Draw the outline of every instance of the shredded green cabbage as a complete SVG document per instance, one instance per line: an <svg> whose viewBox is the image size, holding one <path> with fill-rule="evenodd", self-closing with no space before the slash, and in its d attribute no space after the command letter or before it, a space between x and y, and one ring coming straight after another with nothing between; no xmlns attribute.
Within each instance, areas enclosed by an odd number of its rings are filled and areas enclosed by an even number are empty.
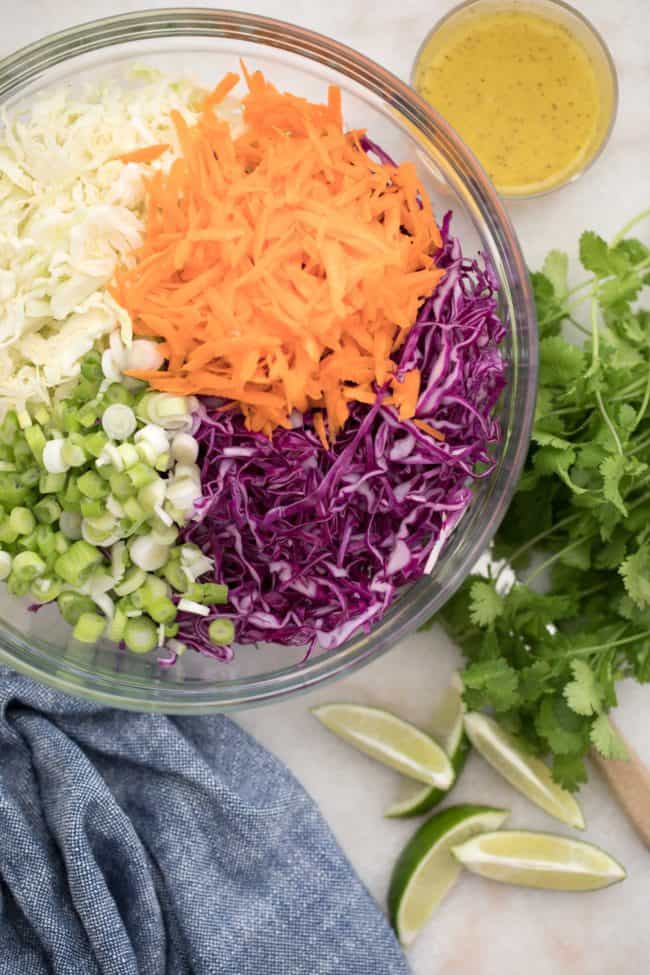
<svg viewBox="0 0 650 975"><path fill-rule="evenodd" d="M131 71L128 83L103 83L82 89L62 88L0 112L0 422L9 408L21 409L29 402L49 402L54 390L77 376L81 359L97 341L119 326L124 343L131 343L131 321L106 292L117 262L125 259L141 241L144 164L122 163L114 157L154 143L170 143L171 151L149 166L168 166L178 148L169 112L176 108L189 123L197 117L193 109L204 92L188 80L170 80L147 67Z"/></svg>

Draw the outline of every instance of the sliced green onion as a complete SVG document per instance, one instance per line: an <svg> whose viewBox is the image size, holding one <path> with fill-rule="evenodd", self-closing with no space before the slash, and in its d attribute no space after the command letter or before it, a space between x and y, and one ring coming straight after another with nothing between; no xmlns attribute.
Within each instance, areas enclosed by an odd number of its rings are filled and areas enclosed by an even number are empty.
<svg viewBox="0 0 650 975"><path fill-rule="evenodd" d="M138 446L147 445L153 452L153 456L155 457L169 450L169 439L165 430L157 424L148 423L136 432L134 439Z"/></svg>
<svg viewBox="0 0 650 975"><path fill-rule="evenodd" d="M58 494L63 491L66 483L66 477L64 473L46 473L40 476L39 485L39 490L41 494Z"/></svg>
<svg viewBox="0 0 650 975"><path fill-rule="evenodd" d="M17 579L26 579L30 582L45 572L47 567L44 561L37 554L32 551L25 551L18 554L13 558L12 573Z"/></svg>
<svg viewBox="0 0 650 975"><path fill-rule="evenodd" d="M12 567L12 558L10 554L4 550L0 550L0 580L5 580L10 574Z"/></svg>
<svg viewBox="0 0 650 975"><path fill-rule="evenodd" d="M6 474L0 474L0 504L2 504L8 509L18 506L27 499L28 493L25 487L21 485L18 477L11 472Z"/></svg>
<svg viewBox="0 0 650 975"><path fill-rule="evenodd" d="M111 559L111 571L114 583L123 578L128 562L128 555L125 541L119 541L112 546L110 555Z"/></svg>
<svg viewBox="0 0 650 975"><path fill-rule="evenodd" d="M196 615L206 616L209 615L209 608L193 600L185 598L180 598L178 605L178 610Z"/></svg>
<svg viewBox="0 0 650 975"><path fill-rule="evenodd" d="M210 623L208 629L208 634L211 641L214 645L221 646L229 645L234 641L235 635L234 625L231 620L223 618L217 618Z"/></svg>
<svg viewBox="0 0 650 975"><path fill-rule="evenodd" d="M47 441L42 429L39 425L34 425L24 431L25 439L34 457L39 464L42 463L43 455L43 450Z"/></svg>
<svg viewBox="0 0 650 975"><path fill-rule="evenodd" d="M77 541L62 555L56 560L55 567L57 574L65 581L74 586L79 585L95 566L102 561L101 552L93 545L82 539Z"/></svg>
<svg viewBox="0 0 650 975"><path fill-rule="evenodd" d="M51 415L49 410L43 405L39 405L33 412L33 418L38 424L45 425L49 423L51 419Z"/></svg>
<svg viewBox="0 0 650 975"><path fill-rule="evenodd" d="M86 435L83 440L83 446L86 452L93 457L98 458L108 443L108 439L106 435L103 431L98 430Z"/></svg>
<svg viewBox="0 0 650 975"><path fill-rule="evenodd" d="M129 549L130 556L133 563L148 572L153 572L163 567L168 559L169 553L169 547L158 542L152 534L148 534L137 537L130 542Z"/></svg>
<svg viewBox="0 0 650 975"><path fill-rule="evenodd" d="M42 462L46 471L51 474L62 474L66 473L70 465L66 463L63 457L63 450L65 443L64 438L56 438L46 442L42 452Z"/></svg>
<svg viewBox="0 0 650 975"><path fill-rule="evenodd" d="M128 596L140 588L146 580L146 573L140 568L134 565L126 573L123 580L118 584L114 586L115 593L120 597Z"/></svg>
<svg viewBox="0 0 650 975"><path fill-rule="evenodd" d="M92 382L99 382L103 379L103 374L101 366L101 356L97 351L91 350L83 358L80 368L81 375L86 379Z"/></svg>
<svg viewBox="0 0 650 975"><path fill-rule="evenodd" d="M163 579L158 576L152 574L148 574L144 583L141 588L142 594L145 604L154 600L164 598L169 595L169 586Z"/></svg>
<svg viewBox="0 0 650 975"><path fill-rule="evenodd" d="M70 543L66 536L61 531L57 531L54 536L55 540L55 549L58 554L62 554L66 552L70 547Z"/></svg>
<svg viewBox="0 0 650 975"><path fill-rule="evenodd" d="M82 521L80 513L66 510L61 513L59 520L59 526L61 531L65 537L72 540L76 540L81 538L81 523Z"/></svg>
<svg viewBox="0 0 650 975"><path fill-rule="evenodd" d="M62 616L67 623L72 626L76 625L81 615L86 612L93 612L95 607L94 601L87 596L65 590L57 597L57 605Z"/></svg>
<svg viewBox="0 0 650 975"><path fill-rule="evenodd" d="M0 526L0 543L11 545L15 543L18 537L18 533L11 528L7 518Z"/></svg>
<svg viewBox="0 0 650 975"><path fill-rule="evenodd" d="M137 419L132 409L123 402L113 402L104 412L102 419L102 426L106 434L110 439L118 441L124 441L129 439L135 431L137 426Z"/></svg>
<svg viewBox="0 0 650 975"><path fill-rule="evenodd" d="M172 523L169 525L164 524L159 517L155 517L150 523L150 530L155 539L162 544L171 545L178 539L178 528Z"/></svg>
<svg viewBox="0 0 650 975"><path fill-rule="evenodd" d="M162 572L163 576L168 582L172 588L178 592L185 592L188 586L188 580L178 561L170 561L163 567Z"/></svg>
<svg viewBox="0 0 650 975"><path fill-rule="evenodd" d="M19 426L17 416L14 411L10 411L6 414L5 418L0 427L0 439L4 444L11 445L15 442L19 430Z"/></svg>
<svg viewBox="0 0 650 975"><path fill-rule="evenodd" d="M17 415L18 424L23 431L32 425L32 418L27 410L23 409L18 412Z"/></svg>
<svg viewBox="0 0 650 975"><path fill-rule="evenodd" d="M97 461L97 466L106 466L110 465L115 471L120 472L124 470L125 463L121 452L116 444L109 442L105 446Z"/></svg>
<svg viewBox="0 0 650 975"><path fill-rule="evenodd" d="M138 502L135 497L128 497L122 502L125 514L125 516L134 522L140 522L144 520L146 516L146 514Z"/></svg>
<svg viewBox="0 0 650 975"><path fill-rule="evenodd" d="M126 473L118 471L114 471L110 476L109 481L109 485L111 492L118 500L123 501L134 494L135 490L131 481Z"/></svg>
<svg viewBox="0 0 650 975"><path fill-rule="evenodd" d="M9 523L10 529L21 535L28 535L34 530L36 522L33 514L28 508L22 507L16 507L11 512L9 516Z"/></svg>
<svg viewBox="0 0 650 975"><path fill-rule="evenodd" d="M164 597L147 603L146 608L148 613L155 622L166 624L173 622L176 618L177 610L171 599Z"/></svg>
<svg viewBox="0 0 650 975"><path fill-rule="evenodd" d="M139 461L128 469L127 474L135 488L141 488L151 483L157 479L156 471Z"/></svg>
<svg viewBox="0 0 650 975"><path fill-rule="evenodd" d="M135 653L147 653L154 649L157 644L158 635L156 626L151 620L144 616L135 619L129 618L126 624L123 639L128 649Z"/></svg>
<svg viewBox="0 0 650 975"><path fill-rule="evenodd" d="M101 517L104 512L104 505L102 501L98 499L93 499L83 498L80 504L80 511L84 518L92 518Z"/></svg>
<svg viewBox="0 0 650 975"><path fill-rule="evenodd" d="M61 507L53 497L47 496L39 501L34 507L33 512L38 522L45 525L50 525L57 521L61 514Z"/></svg>
<svg viewBox="0 0 650 975"><path fill-rule="evenodd" d="M118 605L115 609L113 616L106 630L106 635L109 640L118 643L123 639L128 620L125 613Z"/></svg>
<svg viewBox="0 0 650 975"><path fill-rule="evenodd" d="M187 597L191 599L209 606L226 604L228 600L228 587L222 584L212 583L192 583L187 590Z"/></svg>
<svg viewBox="0 0 650 975"><path fill-rule="evenodd" d="M186 424L191 414L188 398L165 393L152 393L147 403L146 410L149 418L152 422L161 426L165 429L178 429Z"/></svg>
<svg viewBox="0 0 650 975"><path fill-rule="evenodd" d="M121 504L113 495L109 495L105 502L107 511L118 520L124 518L124 510Z"/></svg>
<svg viewBox="0 0 650 975"><path fill-rule="evenodd" d="M102 635L106 627L106 618L94 612L83 612L74 627L73 634L74 638L81 642L93 644L97 642Z"/></svg>
<svg viewBox="0 0 650 975"><path fill-rule="evenodd" d="M157 478L139 489L137 497L139 503L146 512L150 513L154 511L156 507L162 506L165 500L166 488L165 482L161 478Z"/></svg>
<svg viewBox="0 0 650 975"><path fill-rule="evenodd" d="M171 457L178 463L191 465L195 464L198 456L199 446L198 441L192 436L185 432L180 432L175 434L171 442Z"/></svg>
<svg viewBox="0 0 650 975"><path fill-rule="evenodd" d="M63 430L67 433L79 432L82 428L75 412L68 411L64 415L62 421Z"/></svg>
<svg viewBox="0 0 650 975"><path fill-rule="evenodd" d="M116 538L117 520L109 513L107 512L96 517L90 518L84 518L82 522L82 538L87 542L93 545L98 545L107 546L114 543L118 536Z"/></svg>
<svg viewBox="0 0 650 975"><path fill-rule="evenodd" d="M108 487L99 475L94 471L87 471L77 479L77 485L81 493L86 497L92 499L100 499L106 497L108 493Z"/></svg>
<svg viewBox="0 0 650 975"><path fill-rule="evenodd" d="M79 467L85 464L87 458L84 450L82 447L68 440L63 443L62 454L63 462L70 468L75 467Z"/></svg>
<svg viewBox="0 0 650 975"><path fill-rule="evenodd" d="M86 403L77 413L78 420L81 425L86 428L93 427L98 418L98 412L97 405L92 403Z"/></svg>
<svg viewBox="0 0 650 975"><path fill-rule="evenodd" d="M125 386L118 382L115 382L109 385L104 394L104 399L108 404L117 405L130 404L134 399Z"/></svg>
<svg viewBox="0 0 650 975"><path fill-rule="evenodd" d="M40 480L41 474L37 467L29 467L20 471L19 480L21 485L28 488L32 488L38 485Z"/></svg>
<svg viewBox="0 0 650 975"><path fill-rule="evenodd" d="M117 448L121 457L124 468L127 470L140 462L139 454L135 446L128 442L120 444Z"/></svg>
<svg viewBox="0 0 650 975"><path fill-rule="evenodd" d="M43 576L34 580L31 585L31 593L34 599L40 603L46 603L55 600L60 594L62 590L62 584L60 580L47 576Z"/></svg>
<svg viewBox="0 0 650 975"><path fill-rule="evenodd" d="M20 598L26 595L30 587L30 579L28 578L18 576L12 571L6 581L7 589L9 594Z"/></svg>
<svg viewBox="0 0 650 975"><path fill-rule="evenodd" d="M38 550L44 558L48 558L53 555L57 554L56 543L56 535L50 525L40 524L36 529L33 534L34 541Z"/></svg>

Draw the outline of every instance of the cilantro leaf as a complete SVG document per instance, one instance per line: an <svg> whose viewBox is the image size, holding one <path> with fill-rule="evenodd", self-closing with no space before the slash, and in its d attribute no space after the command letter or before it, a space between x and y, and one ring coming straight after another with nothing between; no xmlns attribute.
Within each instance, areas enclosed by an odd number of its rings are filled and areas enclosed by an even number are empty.
<svg viewBox="0 0 650 975"><path fill-rule="evenodd" d="M645 542L631 555L622 562L619 571L623 579L625 589L634 603L642 609L650 605L650 542Z"/></svg>
<svg viewBox="0 0 650 975"><path fill-rule="evenodd" d="M580 753L584 748L589 734L589 723L582 717L570 710L563 698L559 696L546 696L542 701L535 720L535 728L540 737L544 739L553 753L558 755Z"/></svg>
<svg viewBox="0 0 650 975"><path fill-rule="evenodd" d="M568 277L569 259L567 253L557 250L552 250L548 254L542 266L542 274L551 282L555 296L562 301L566 296L568 291Z"/></svg>
<svg viewBox="0 0 650 975"><path fill-rule="evenodd" d="M601 464L599 469L603 479L603 491L604 497L620 511L623 516L627 516L627 510L620 492L620 483L626 471L626 467L625 458L617 454L607 457Z"/></svg>
<svg viewBox="0 0 650 975"><path fill-rule="evenodd" d="M487 705L491 706L496 711L508 711L518 703L518 677L516 671L502 657L492 660L478 661L471 664L463 673L464 697L468 708L474 710Z"/></svg>
<svg viewBox="0 0 650 975"><path fill-rule="evenodd" d="M491 582L478 580L471 584L469 614L473 623L481 627L486 627L492 624L503 611L503 603L502 599L495 590L494 586Z"/></svg>
<svg viewBox="0 0 650 975"><path fill-rule="evenodd" d="M579 254L581 262L584 268L598 276L604 276L610 273L611 267L611 261L609 248L605 240L593 231L584 231L580 237L579 246Z"/></svg>
<svg viewBox="0 0 650 975"><path fill-rule="evenodd" d="M577 790L579 786L587 781L587 773L585 763L583 757L579 755L560 755L556 754L553 761L552 772L553 779L562 787L572 792Z"/></svg>
<svg viewBox="0 0 650 975"><path fill-rule="evenodd" d="M545 385L567 386L584 373L585 367L585 359L583 351L558 335L542 339L539 348L541 378Z"/></svg>
<svg viewBox="0 0 650 975"><path fill-rule="evenodd" d="M615 759L624 760L629 757L625 744L620 737L605 714L601 714L592 722L590 733L590 740L602 756L608 759Z"/></svg>
<svg viewBox="0 0 650 975"><path fill-rule="evenodd" d="M599 712L602 705L602 691L598 684L596 677L591 667L586 661L578 659L571 662L571 670L573 674L573 679L565 685L563 693L568 705L576 714L588 716Z"/></svg>

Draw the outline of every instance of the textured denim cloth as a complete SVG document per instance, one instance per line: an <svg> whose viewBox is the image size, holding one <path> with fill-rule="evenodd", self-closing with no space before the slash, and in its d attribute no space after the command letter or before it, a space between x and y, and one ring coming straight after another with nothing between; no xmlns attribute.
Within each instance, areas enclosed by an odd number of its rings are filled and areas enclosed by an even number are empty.
<svg viewBox="0 0 650 975"><path fill-rule="evenodd" d="M285 767L225 717L170 717L112 711L50 690L0 667L0 975L270 975L408 975L406 962L384 918L342 854L317 809Z"/></svg>

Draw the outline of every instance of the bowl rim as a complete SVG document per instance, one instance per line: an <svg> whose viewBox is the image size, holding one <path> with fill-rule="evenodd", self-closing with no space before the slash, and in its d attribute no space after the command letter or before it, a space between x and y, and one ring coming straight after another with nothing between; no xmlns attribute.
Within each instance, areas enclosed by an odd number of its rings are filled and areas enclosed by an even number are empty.
<svg viewBox="0 0 650 975"><path fill-rule="evenodd" d="M541 13L541 8L557 8L565 15L578 21L593 38L600 52L612 89L612 102L609 121L593 151L583 162L580 167L553 186L530 192L511 192L499 189L499 195L505 199L514 201L534 199L546 196L572 184L589 171L601 156L610 140L618 116L619 104L619 89L618 74L612 54L602 35L588 17L565 0L525 0L521 9L525 10L526 6L533 11L537 9ZM409 76L409 82L413 89L417 91L415 82L418 64L432 37L447 23L473 6L487 5L509 7L517 4L519 0L463 0L436 20L420 44L413 60Z"/></svg>
<svg viewBox="0 0 650 975"><path fill-rule="evenodd" d="M510 220L501 200L475 157L443 118L404 81L362 54L318 32L272 18L222 9L178 7L138 11L89 21L46 36L0 60L0 102L52 67L78 56L138 41L184 37L215 37L262 44L300 56L341 73L391 105L426 139L428 129L442 145L441 152L478 210L485 234L507 270L510 328L517 360L512 366L510 416L517 417L518 429L505 429L499 466L490 479L493 507L477 529L471 544L445 586L436 595L433 578L415 582L412 591L417 593L406 619L403 610L392 622L388 634L384 629L386 617L373 629L371 639L359 634L337 649L317 654L297 670L295 665L256 676L198 686L151 685L151 678L124 677L117 689L115 676L88 671L67 660L54 660L27 639L0 632L0 662L40 682L93 701L128 710L184 714L212 713L248 708L312 689L322 682L353 671L381 655L414 630L454 593L492 538L506 510L526 458L535 407L538 358L535 308L525 262Z"/></svg>

